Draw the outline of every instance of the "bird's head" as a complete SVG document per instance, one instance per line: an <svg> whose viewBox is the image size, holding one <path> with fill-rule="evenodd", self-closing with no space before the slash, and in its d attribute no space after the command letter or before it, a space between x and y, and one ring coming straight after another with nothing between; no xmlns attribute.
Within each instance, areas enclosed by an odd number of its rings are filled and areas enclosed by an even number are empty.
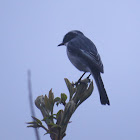
<svg viewBox="0 0 140 140"><path fill-rule="evenodd" d="M77 36L80 35L84 35L81 31L75 30L68 32L64 37L62 43L61 42L58 46L66 45L66 43L67 43Z"/></svg>

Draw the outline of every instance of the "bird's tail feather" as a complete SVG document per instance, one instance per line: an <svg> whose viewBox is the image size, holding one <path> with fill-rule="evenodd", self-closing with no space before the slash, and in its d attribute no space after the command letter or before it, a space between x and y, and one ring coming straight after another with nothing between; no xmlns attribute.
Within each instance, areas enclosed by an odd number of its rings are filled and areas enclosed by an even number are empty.
<svg viewBox="0 0 140 140"><path fill-rule="evenodd" d="M110 105L110 103L105 89L104 86L102 79L100 75L100 73L96 74L94 74L92 73L93 78L94 77L96 84L97 85L100 97L101 104L106 105L106 104Z"/></svg>

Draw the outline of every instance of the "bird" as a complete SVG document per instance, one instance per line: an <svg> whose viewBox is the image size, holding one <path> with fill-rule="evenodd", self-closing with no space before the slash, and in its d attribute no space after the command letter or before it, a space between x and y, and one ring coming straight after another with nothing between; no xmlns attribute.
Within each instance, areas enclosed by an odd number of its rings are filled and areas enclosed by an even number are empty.
<svg viewBox="0 0 140 140"><path fill-rule="evenodd" d="M105 89L104 84L101 77L101 73L104 73L104 69L103 64L101 60L101 58L94 43L81 32L82 31L76 30L71 30L73 31L70 31L63 37L63 41L57 46L62 46L62 45L66 46L66 49L67 55L72 64L79 70L84 72L83 76L85 73L90 72L90 73L93 77L97 86L99 92L100 100L101 104L104 105L110 105L110 102Z"/></svg>

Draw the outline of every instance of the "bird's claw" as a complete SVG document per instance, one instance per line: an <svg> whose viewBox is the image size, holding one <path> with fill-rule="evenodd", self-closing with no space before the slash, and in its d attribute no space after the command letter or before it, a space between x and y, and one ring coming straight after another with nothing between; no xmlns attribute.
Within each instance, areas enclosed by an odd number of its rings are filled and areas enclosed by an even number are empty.
<svg viewBox="0 0 140 140"><path fill-rule="evenodd" d="M78 81L74 83L73 82L72 86L76 86L82 82L80 81Z"/></svg>
<svg viewBox="0 0 140 140"><path fill-rule="evenodd" d="M89 79L89 75L88 77L82 80L78 80L78 81L72 84L72 86L77 86L82 83L90 83L91 80Z"/></svg>

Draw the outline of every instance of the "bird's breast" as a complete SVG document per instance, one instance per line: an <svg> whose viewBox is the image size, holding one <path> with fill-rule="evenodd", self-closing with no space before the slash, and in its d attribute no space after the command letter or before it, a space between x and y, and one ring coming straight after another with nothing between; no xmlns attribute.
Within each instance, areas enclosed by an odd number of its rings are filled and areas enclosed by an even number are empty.
<svg viewBox="0 0 140 140"><path fill-rule="evenodd" d="M68 57L71 62L77 69L81 71L88 72L90 71L88 67L87 66L87 62L86 64L85 60L82 59L79 55L74 53L71 51L67 49L67 53Z"/></svg>

